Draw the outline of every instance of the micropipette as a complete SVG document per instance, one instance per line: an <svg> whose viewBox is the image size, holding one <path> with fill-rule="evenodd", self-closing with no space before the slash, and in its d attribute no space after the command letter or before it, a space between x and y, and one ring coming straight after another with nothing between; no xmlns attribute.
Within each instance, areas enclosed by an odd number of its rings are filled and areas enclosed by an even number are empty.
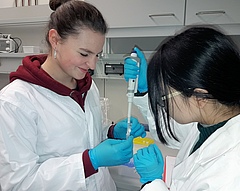
<svg viewBox="0 0 240 191"><path fill-rule="evenodd" d="M131 123L131 112L133 100L134 94L135 93L137 92L138 80L138 75L136 79L129 79L128 84L127 96L128 98L128 107L127 124L127 129L126 138L127 140L129 136L130 136L132 124ZM130 58L131 58L135 61L136 61L137 66L139 67L139 61L137 61L137 55L135 51L133 51L130 56Z"/></svg>

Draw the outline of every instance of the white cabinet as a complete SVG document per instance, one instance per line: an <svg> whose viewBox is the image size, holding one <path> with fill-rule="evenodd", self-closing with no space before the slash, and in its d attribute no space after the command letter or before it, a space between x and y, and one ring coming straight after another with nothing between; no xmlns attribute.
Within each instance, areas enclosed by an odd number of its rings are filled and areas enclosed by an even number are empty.
<svg viewBox="0 0 240 191"><path fill-rule="evenodd" d="M240 4L240 0L120 0L85 0L96 6L101 11L107 22L110 29L108 35L111 39L112 37L157 36L168 36L174 34L176 30L180 29L182 26L199 23L205 23L223 25L234 25L237 31L239 31L240 21L240 11L239 13ZM16 25L24 27L24 25L31 24L33 25L45 23L47 22L52 11L50 9L46 0L39 0L39 5L35 6L16 7L6 8L1 8L0 15L0 27L6 25Z"/></svg>
<svg viewBox="0 0 240 191"><path fill-rule="evenodd" d="M227 24L240 24L240 1L238 0L187 0L186 7L186 25L198 23L218 24L222 25Z"/></svg>
<svg viewBox="0 0 240 191"><path fill-rule="evenodd" d="M185 0L124 0L118 1L120 0L89 0L87 1L93 4L101 11L103 15L106 19L110 27L110 28L135 27L144 27L161 26L180 25L184 25L184 12Z"/></svg>
<svg viewBox="0 0 240 191"><path fill-rule="evenodd" d="M230 35L240 35L240 0L147 0L94 0L86 0L95 5L102 13L110 27L108 37L112 38L119 37L137 37L160 36L166 36L173 35L177 30L181 29L184 25L197 24L215 24L219 25Z"/></svg>
<svg viewBox="0 0 240 191"><path fill-rule="evenodd" d="M52 11L50 9L47 3L46 5L29 6L17 7L5 8L1 8L0 11L0 29L4 26L20 26L24 27L26 25L37 25L45 23L49 20L49 17Z"/></svg>

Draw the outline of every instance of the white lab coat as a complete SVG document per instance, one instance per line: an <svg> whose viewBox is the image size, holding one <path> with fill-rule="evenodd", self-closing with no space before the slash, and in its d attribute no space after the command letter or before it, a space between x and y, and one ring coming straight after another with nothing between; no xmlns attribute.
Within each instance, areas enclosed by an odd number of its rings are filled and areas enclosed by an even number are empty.
<svg viewBox="0 0 240 191"><path fill-rule="evenodd" d="M197 123L193 123L185 125L180 125L173 121L177 135L179 135L180 143L170 140L170 147L180 149L177 156L175 165L172 176L172 183L170 189L172 191L217 191L215 190L224 191L240 191L240 114L230 120L222 127L215 132L202 144L200 148L190 155L191 150L198 139L199 132L197 128ZM150 127L150 131L156 139L156 131L153 119L148 107L148 100L147 96L135 98L134 102L139 108L149 122ZM163 181L158 179L143 187L142 191L167 191L169 190Z"/></svg>
<svg viewBox="0 0 240 191"><path fill-rule="evenodd" d="M94 147L100 143L103 139L101 122L102 122L98 90L93 82L85 101L85 113L81 108L73 99L67 96L62 96L53 92L48 89L19 80L15 80L7 86L2 89L0 93L0 183L3 191L7 190L20 191L24 190L37 191L71 191L75 190L102 191L115 191L116 188L107 168L100 168L97 173L85 179L84 170L82 159L82 153L85 149Z"/></svg>

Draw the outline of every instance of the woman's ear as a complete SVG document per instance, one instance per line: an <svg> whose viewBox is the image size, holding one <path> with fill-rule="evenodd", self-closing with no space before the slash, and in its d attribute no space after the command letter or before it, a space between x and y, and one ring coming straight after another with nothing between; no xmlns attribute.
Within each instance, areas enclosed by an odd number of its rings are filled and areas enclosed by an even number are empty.
<svg viewBox="0 0 240 191"><path fill-rule="evenodd" d="M60 38L59 37L58 32L54 29L50 29L48 34L49 38L49 41L52 47L52 49L56 49L57 44Z"/></svg>
<svg viewBox="0 0 240 191"><path fill-rule="evenodd" d="M208 101L209 100L203 97L199 97L195 96L194 98L196 102L196 106L199 108L203 108L206 104ZM195 88L194 91L195 93L206 94L208 93L208 91L204 89L199 88Z"/></svg>

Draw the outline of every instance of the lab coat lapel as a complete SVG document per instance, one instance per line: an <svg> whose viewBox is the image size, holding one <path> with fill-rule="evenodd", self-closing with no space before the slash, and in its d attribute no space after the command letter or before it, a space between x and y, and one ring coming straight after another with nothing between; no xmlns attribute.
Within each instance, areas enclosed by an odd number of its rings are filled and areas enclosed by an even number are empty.
<svg viewBox="0 0 240 191"><path fill-rule="evenodd" d="M102 140L102 124L101 111L100 100L98 91L94 82L93 82L91 87L91 91L89 91L85 101L85 115L87 123L88 130L90 142L90 147L92 148L99 144Z"/></svg>
<svg viewBox="0 0 240 191"><path fill-rule="evenodd" d="M187 146L190 148L185 149L185 153L178 153L181 155L186 154L185 158L181 163L176 166L173 172L173 176L178 178L179 179L187 179L192 173L196 171L196 169L214 159L220 156L240 142L240 126L239 128L240 115L238 115L227 122L224 126L213 133L202 145L200 145L202 146L189 156L187 154L188 152L189 154L193 145ZM189 138L188 142L193 141L194 141L194 135L193 138Z"/></svg>

